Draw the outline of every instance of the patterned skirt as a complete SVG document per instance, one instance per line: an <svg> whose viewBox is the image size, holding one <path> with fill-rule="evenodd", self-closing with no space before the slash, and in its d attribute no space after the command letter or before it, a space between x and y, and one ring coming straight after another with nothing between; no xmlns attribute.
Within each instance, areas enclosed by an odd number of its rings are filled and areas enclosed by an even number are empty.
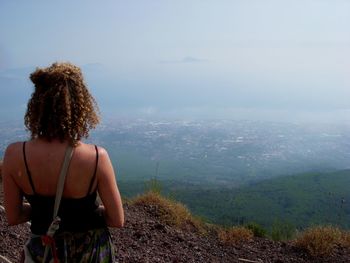
<svg viewBox="0 0 350 263"><path fill-rule="evenodd" d="M58 258L60 263L107 263L114 262L114 249L109 232L107 228L91 230L83 233L74 233L66 232L55 235L55 244ZM26 246L28 250L35 262L42 262L45 250L45 246L43 245L41 237L33 235L27 243ZM46 262L52 262L52 254L51 248Z"/></svg>

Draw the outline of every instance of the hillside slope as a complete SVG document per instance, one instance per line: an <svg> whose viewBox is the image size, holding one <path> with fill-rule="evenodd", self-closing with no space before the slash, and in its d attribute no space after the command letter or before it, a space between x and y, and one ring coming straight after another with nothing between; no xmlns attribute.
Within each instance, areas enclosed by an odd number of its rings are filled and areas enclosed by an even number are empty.
<svg viewBox="0 0 350 263"><path fill-rule="evenodd" d="M326 258L312 258L306 253L294 247L292 243L284 242L274 242L268 239L258 238L229 246L222 244L214 234L201 235L190 226L184 230L168 225L159 218L158 207L154 205L133 205L125 204L126 223L123 229L111 229L112 237L116 250L117 262L234 262L272 262L278 263L287 262L308 262L321 263L350 262L350 250L339 247L336 248L332 255ZM27 225L15 226L11 227L7 226L3 210L0 213L0 254L5 256L15 263L19 259L20 253L22 247L29 234L29 229ZM2 194L0 194L0 200L2 205Z"/></svg>
<svg viewBox="0 0 350 263"><path fill-rule="evenodd" d="M330 173L307 173L290 176L283 176L254 183L238 188L222 188L218 189L202 188L199 186L187 186L182 189L179 187L173 189L176 199L184 203L196 214L201 215L215 223L228 225L251 222L256 222L269 229L276 221L288 223L297 228L302 228L316 224L327 224L338 225L343 228L350 229L350 193L349 189L350 181L350 170L344 170Z"/></svg>

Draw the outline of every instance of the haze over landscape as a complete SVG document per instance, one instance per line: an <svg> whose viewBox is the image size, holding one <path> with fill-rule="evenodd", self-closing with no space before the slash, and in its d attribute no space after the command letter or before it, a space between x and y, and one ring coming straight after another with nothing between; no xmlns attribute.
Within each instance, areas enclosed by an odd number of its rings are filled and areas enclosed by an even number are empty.
<svg viewBox="0 0 350 263"><path fill-rule="evenodd" d="M298 1L195 1L106 1L99 3L92 1L62 1L55 3L40 1L29 3L13 1L0 1L0 58L1 110L3 119L10 112L16 113L16 117L20 117L31 89L27 74L38 66L46 66L55 61L70 61L82 66L88 83L99 103L104 115L141 116L183 118L220 118L289 121L349 121L350 49L349 15L350 3L342 0L332 1L320 0Z"/></svg>
<svg viewBox="0 0 350 263"><path fill-rule="evenodd" d="M289 219L296 227L318 222L337 223L349 229L350 202L338 207L339 200L350 200L349 192L343 187L350 184L350 91L350 2L345 0L263 1L251 0L225 1L169 1L70 1L65 0L57 2L38 1L32 2L0 1L0 160L9 142L28 139L22 121L28 99L33 89L28 76L37 67L45 67L56 61L69 61L81 67L87 83L101 110L102 123L88 140L106 147L118 172L122 194L129 196L142 192L145 180L156 177L162 181L165 191L172 192L193 210L213 221L225 224L250 221L256 221L267 227L276 219ZM266 215L261 210L274 211ZM321 202L327 209L319 208Z"/></svg>

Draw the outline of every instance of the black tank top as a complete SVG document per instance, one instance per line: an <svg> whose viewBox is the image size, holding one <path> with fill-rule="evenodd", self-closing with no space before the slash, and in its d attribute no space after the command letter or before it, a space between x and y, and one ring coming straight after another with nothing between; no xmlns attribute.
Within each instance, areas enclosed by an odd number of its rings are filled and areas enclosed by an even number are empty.
<svg viewBox="0 0 350 263"><path fill-rule="evenodd" d="M106 224L103 215L99 214L97 210L98 206L96 199L97 195L96 188L91 194L92 187L95 180L98 163L98 158L99 158L97 145L95 146L96 154L96 162L93 176L86 196L81 198L62 198L58 214L61 219L61 221L58 232L83 232L94 229L106 227ZM52 221L55 196L45 196L36 193L35 188L27 162L26 158L25 145L25 141L23 144L23 156L26 170L33 193L32 195L27 194L23 194L30 204L32 209L31 216L31 231L33 234L42 235L46 234L48 228Z"/></svg>

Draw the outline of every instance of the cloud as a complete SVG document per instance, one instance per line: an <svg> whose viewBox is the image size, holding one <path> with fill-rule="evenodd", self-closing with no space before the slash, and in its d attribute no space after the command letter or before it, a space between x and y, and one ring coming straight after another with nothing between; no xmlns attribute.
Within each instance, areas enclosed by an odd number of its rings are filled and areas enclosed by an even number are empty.
<svg viewBox="0 0 350 263"><path fill-rule="evenodd" d="M168 64L172 64L189 63L204 63L209 61L206 59L198 58L190 56L187 56L180 60L161 60L160 63Z"/></svg>

